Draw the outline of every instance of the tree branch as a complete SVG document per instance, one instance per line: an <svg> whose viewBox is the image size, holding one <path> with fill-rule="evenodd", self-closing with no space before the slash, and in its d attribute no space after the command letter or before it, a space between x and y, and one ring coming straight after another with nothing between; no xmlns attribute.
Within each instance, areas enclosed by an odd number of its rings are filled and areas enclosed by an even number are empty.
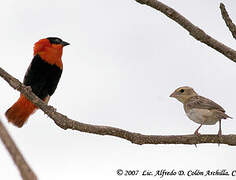
<svg viewBox="0 0 236 180"><path fill-rule="evenodd" d="M179 13L173 9L162 3L156 0L136 0L137 2L141 4L145 4L161 12L176 22L189 32L191 36L192 36L199 41L206 44L207 45L226 56L228 58L235 62L236 62L236 51L227 46L213 38L207 34L201 29L193 24L187 19Z"/></svg>
<svg viewBox="0 0 236 180"><path fill-rule="evenodd" d="M232 21L228 14L228 12L227 12L223 3L220 3L220 8L222 16L222 17L224 20L227 26L231 32L233 37L236 39L236 26Z"/></svg>
<svg viewBox="0 0 236 180"><path fill-rule="evenodd" d="M33 171L24 159L23 155L21 153L18 149L12 138L10 136L0 119L0 138L10 154L12 158L19 170L21 175L24 180L37 180L37 178Z"/></svg>
<svg viewBox="0 0 236 180"><path fill-rule="evenodd" d="M236 135L224 135L220 138L216 135L203 135L199 136L191 135L178 135L180 136L174 135L167 136L149 135L145 135L133 132L131 132L117 128L106 126L102 126L87 124L75 121L66 117L66 116L60 113L56 112L56 109L51 106L49 106L40 99L33 93L31 92L31 88L25 86L18 80L13 77L1 68L0 69L0 76L7 81L10 86L19 91L27 98L32 102L51 118L53 119L56 124L64 130L69 129L89 133L101 135L108 135L118 137L129 141L135 144L141 145L144 144L189 144L212 143L218 143L231 145L236 146Z"/></svg>

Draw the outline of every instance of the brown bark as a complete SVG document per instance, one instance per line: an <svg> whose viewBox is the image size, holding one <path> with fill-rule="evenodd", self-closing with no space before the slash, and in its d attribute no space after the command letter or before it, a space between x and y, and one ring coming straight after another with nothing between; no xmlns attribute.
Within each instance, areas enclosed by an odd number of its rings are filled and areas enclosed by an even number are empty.
<svg viewBox="0 0 236 180"><path fill-rule="evenodd" d="M60 113L56 112L55 108L46 104L34 94L32 93L30 88L25 86L18 80L13 77L1 68L0 69L0 76L12 87L20 92L37 106L46 114L53 119L56 124L57 125L64 130L69 129L74 130L101 135L108 135L118 137L139 145L146 144L192 144L209 143L226 144L236 146L236 135L222 135L220 138L216 135L203 135L199 136L191 135L171 135L167 136L153 135L144 135L139 133L131 132L117 128L106 126L102 126L87 124L75 121L66 117L66 116ZM135 0L141 4L145 4L161 12L176 22L189 32L191 36L192 36L199 41L211 47L236 63L236 51L227 46L213 38L207 34L201 29L193 24L187 19L179 13L173 9L162 3L156 0ZM22 178L26 180L34 180L38 179L25 160L0 120L0 137L10 154L15 163L20 171ZM229 16L227 12L223 3L221 3L220 6L222 16L225 22L232 34L236 40L236 27Z"/></svg>
<svg viewBox="0 0 236 180"><path fill-rule="evenodd" d="M12 158L19 170L21 175L24 180L37 180L37 178L33 171L27 163L11 137L1 121L0 119L0 138L8 151L10 154Z"/></svg>
<svg viewBox="0 0 236 180"><path fill-rule="evenodd" d="M144 135L139 133L131 132L117 128L106 126L101 126L82 123L71 119L60 113L56 112L56 109L46 104L34 94L32 93L30 88L25 86L18 80L13 77L1 68L0 69L0 76L4 78L8 82L10 86L19 91L37 106L46 114L53 119L56 124L64 130L69 129L74 130L101 135L108 135L118 137L129 141L135 144L140 144L138 145L147 144L189 144L212 143L217 143L232 145L236 145L236 135L224 135L220 138L216 135L202 135L198 137L194 135L178 135L180 136L172 135L168 136L154 135Z"/></svg>
<svg viewBox="0 0 236 180"><path fill-rule="evenodd" d="M199 41L211 47L224 55L228 58L235 62L236 62L236 51L227 46L213 38L207 34L201 29L193 24L187 19L179 13L173 9L162 3L156 0L135 0L141 4L145 4L161 12L180 25L189 32L191 36L192 36Z"/></svg>
<svg viewBox="0 0 236 180"><path fill-rule="evenodd" d="M234 23L232 21L228 14L228 12L227 12L223 3L220 3L220 8L222 16L222 17L224 20L227 26L231 32L233 37L236 39L236 27Z"/></svg>

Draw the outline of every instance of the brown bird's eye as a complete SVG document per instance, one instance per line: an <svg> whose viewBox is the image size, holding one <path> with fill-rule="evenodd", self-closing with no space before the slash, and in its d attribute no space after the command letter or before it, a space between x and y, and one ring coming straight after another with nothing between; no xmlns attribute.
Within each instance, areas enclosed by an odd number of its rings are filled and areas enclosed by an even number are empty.
<svg viewBox="0 0 236 180"><path fill-rule="evenodd" d="M184 91L184 89L180 89L180 91L178 92L183 93Z"/></svg>

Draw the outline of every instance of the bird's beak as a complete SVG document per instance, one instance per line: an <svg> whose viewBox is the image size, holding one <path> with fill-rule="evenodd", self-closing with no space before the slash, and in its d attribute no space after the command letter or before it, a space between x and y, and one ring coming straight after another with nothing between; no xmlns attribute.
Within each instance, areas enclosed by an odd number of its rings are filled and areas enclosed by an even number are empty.
<svg viewBox="0 0 236 180"><path fill-rule="evenodd" d="M175 92L174 92L168 97L175 97Z"/></svg>
<svg viewBox="0 0 236 180"><path fill-rule="evenodd" d="M62 40L61 44L63 47L69 45L70 45L70 43L63 41Z"/></svg>

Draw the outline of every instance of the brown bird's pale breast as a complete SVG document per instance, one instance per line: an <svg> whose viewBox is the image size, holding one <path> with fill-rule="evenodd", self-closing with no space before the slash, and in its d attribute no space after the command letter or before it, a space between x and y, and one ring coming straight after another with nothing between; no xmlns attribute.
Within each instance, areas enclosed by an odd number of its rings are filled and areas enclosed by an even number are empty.
<svg viewBox="0 0 236 180"><path fill-rule="evenodd" d="M216 124L221 118L220 119L217 115L217 111L216 113L215 110L199 109L194 108L190 110L188 111L190 112L186 112L186 114L189 118L190 119L199 124L212 125Z"/></svg>

